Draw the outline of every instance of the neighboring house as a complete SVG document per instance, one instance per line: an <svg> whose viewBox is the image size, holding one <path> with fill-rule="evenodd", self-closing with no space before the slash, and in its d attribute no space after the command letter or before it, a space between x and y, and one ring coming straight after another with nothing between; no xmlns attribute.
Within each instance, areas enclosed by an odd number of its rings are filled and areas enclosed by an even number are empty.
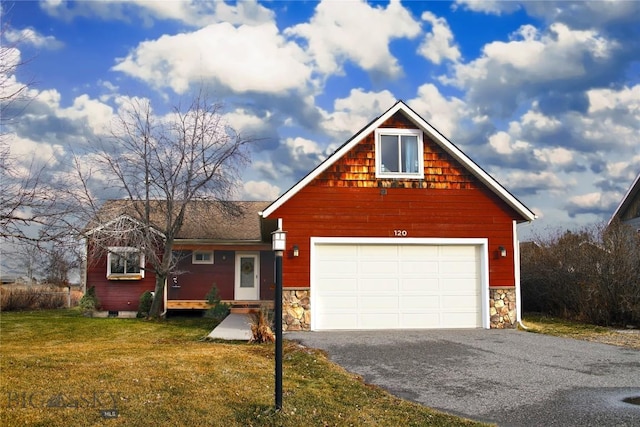
<svg viewBox="0 0 640 427"><path fill-rule="evenodd" d="M516 223L535 220L532 212L427 122L400 101L350 139L332 155L263 211L262 218L282 220L282 227L287 233L288 248L283 261L284 310L286 327L317 330L330 329L357 329L514 327L519 319L519 262Z"/></svg>
<svg viewBox="0 0 640 427"><path fill-rule="evenodd" d="M241 220L219 217L214 221L193 210L186 215L188 224L174 247L184 256L176 281L170 279L165 291L165 309L202 308L205 294L215 283L224 301L241 302L273 299L274 257L271 247L271 233L279 223L287 234L287 248L283 257L283 323L286 330L514 327L519 319L519 246L515 224L534 220L536 215L410 108L400 101L341 146L338 150L273 203L246 202ZM148 274L135 278L136 284L110 279L107 258L89 268L87 284L96 286L98 297L106 310L136 309L142 290L154 288ZM137 275L144 261L133 258L131 276ZM120 274L129 267L119 265Z"/></svg>
<svg viewBox="0 0 640 427"><path fill-rule="evenodd" d="M275 227L275 222L261 221L259 213L269 202L236 202L222 206L220 202L194 201L188 206L183 227L174 244L174 253L179 261L175 274L169 278L163 296L164 310L183 309L206 309L206 296L213 286L217 287L219 297L224 301L244 306L249 305L259 306L262 301L271 303L273 299L274 254L271 249L270 233ZM155 276L151 268L137 248L128 246L124 241L118 245L110 246L108 251L101 251L89 261L86 270L86 287L94 286L101 310L120 315L137 310L140 297L145 291L153 291L155 287ZM127 229L129 225L140 224L130 201L122 200L110 200L101 207L98 217L114 218L104 224L97 225L88 232L88 253L93 254L91 236L108 228L112 233ZM160 207L153 208L154 216L158 216ZM267 231L262 226L270 226Z"/></svg>
<svg viewBox="0 0 640 427"><path fill-rule="evenodd" d="M640 173L638 175L627 192L614 212L609 222L610 223L616 219L617 219L633 227L636 231L640 233Z"/></svg>

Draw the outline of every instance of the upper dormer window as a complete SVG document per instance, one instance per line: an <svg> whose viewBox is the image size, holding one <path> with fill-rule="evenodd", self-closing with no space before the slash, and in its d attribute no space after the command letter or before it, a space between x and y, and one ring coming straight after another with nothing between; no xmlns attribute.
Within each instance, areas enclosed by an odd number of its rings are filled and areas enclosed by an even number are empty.
<svg viewBox="0 0 640 427"><path fill-rule="evenodd" d="M420 179L424 177L423 156L423 146L422 131L415 129L400 129L380 128L375 131L376 147L376 177L387 178L413 178Z"/></svg>

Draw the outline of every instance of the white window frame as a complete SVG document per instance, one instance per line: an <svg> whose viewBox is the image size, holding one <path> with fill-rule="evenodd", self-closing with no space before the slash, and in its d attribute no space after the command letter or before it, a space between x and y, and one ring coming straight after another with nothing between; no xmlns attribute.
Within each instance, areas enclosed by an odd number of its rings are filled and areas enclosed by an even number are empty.
<svg viewBox="0 0 640 427"><path fill-rule="evenodd" d="M424 159L423 154L424 150L423 139L423 132L418 129L381 128L375 129L375 148L376 170L376 178L393 178L416 179L424 179ZM394 136L398 137L406 135L417 137L418 147L417 159L418 163L418 172L416 173L383 171L381 141L381 135L390 136ZM399 159L401 158L400 151L399 153Z"/></svg>
<svg viewBox="0 0 640 427"><path fill-rule="evenodd" d="M133 247L109 247L107 257L107 271L106 278L112 280L140 280L144 278L145 255L140 249ZM140 259L140 271L137 273L111 273L111 260L112 256L128 252L135 252L139 253Z"/></svg>
<svg viewBox="0 0 640 427"><path fill-rule="evenodd" d="M207 251L198 250L194 250L193 252L192 250L192 264L214 264L214 252L213 250ZM197 255L198 254L207 254L211 257L210 258L209 260L200 260L196 259Z"/></svg>

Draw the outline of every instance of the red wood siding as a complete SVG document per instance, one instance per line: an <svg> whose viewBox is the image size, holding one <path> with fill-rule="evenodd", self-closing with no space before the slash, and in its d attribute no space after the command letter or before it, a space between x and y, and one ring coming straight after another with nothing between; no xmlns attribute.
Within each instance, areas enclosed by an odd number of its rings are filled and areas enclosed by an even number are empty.
<svg viewBox="0 0 640 427"><path fill-rule="evenodd" d="M173 286L173 275L168 279L167 288L167 300L205 300L212 286L216 284L221 300L234 300L235 260L236 250L257 252L260 248L260 300L271 300L274 296L274 254L269 245L269 250L264 250L267 245L244 246L226 246L222 250L201 245L191 245L198 250L214 250L214 264L192 264L191 250L185 250L190 245L177 246L183 254L177 269L183 273L177 275L179 288ZM155 276L151 271L149 265L144 279L129 281L111 281L106 279L106 255L91 264L87 267L87 287L95 286L97 296L100 302L100 310L111 311L138 311L139 297L146 291L155 291Z"/></svg>
<svg viewBox="0 0 640 427"><path fill-rule="evenodd" d="M235 274L235 250L224 250L212 249L214 253L214 264L192 264L191 251L184 251L178 269L182 273L177 275L178 287L173 286L173 276L168 280L168 300L204 300L214 284L216 285L220 298L224 300L234 300ZM274 258L273 251L260 251L260 299L273 299L273 270ZM204 248L200 245L197 250L210 250ZM248 248L242 248L245 252Z"/></svg>
<svg viewBox="0 0 640 427"><path fill-rule="evenodd" d="M282 218L289 249L298 244L300 251L299 257L294 258L290 249L284 257L284 287L309 287L310 248L310 236L337 237L396 237L393 230L407 230L407 237L456 238L489 238L489 274L490 286L514 286L513 237L512 221L521 217L436 144L424 135L424 154L425 176L423 180L375 179L375 142L373 132L302 189L271 215L275 218ZM396 114L381 127L416 128L401 114ZM500 258L498 254L498 246L507 247L508 257Z"/></svg>
<svg viewBox="0 0 640 427"><path fill-rule="evenodd" d="M155 275L151 272L149 264L143 280L109 280L106 278L107 264L107 255L92 263L87 266L87 289L92 286L95 286L96 294L100 304L99 310L114 311L137 311L140 297L145 291L154 291L155 287Z"/></svg>

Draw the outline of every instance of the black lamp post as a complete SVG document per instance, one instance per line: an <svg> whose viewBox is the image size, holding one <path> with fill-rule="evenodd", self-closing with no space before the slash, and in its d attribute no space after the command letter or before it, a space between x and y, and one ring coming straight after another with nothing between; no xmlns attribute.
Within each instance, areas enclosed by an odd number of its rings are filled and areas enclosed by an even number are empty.
<svg viewBox="0 0 640 427"><path fill-rule="evenodd" d="M275 302L274 306L276 343L275 344L275 410L282 410L282 357L283 353L282 348L282 259L284 251L286 248L286 234L279 225L278 229L272 233L272 248L275 253Z"/></svg>

